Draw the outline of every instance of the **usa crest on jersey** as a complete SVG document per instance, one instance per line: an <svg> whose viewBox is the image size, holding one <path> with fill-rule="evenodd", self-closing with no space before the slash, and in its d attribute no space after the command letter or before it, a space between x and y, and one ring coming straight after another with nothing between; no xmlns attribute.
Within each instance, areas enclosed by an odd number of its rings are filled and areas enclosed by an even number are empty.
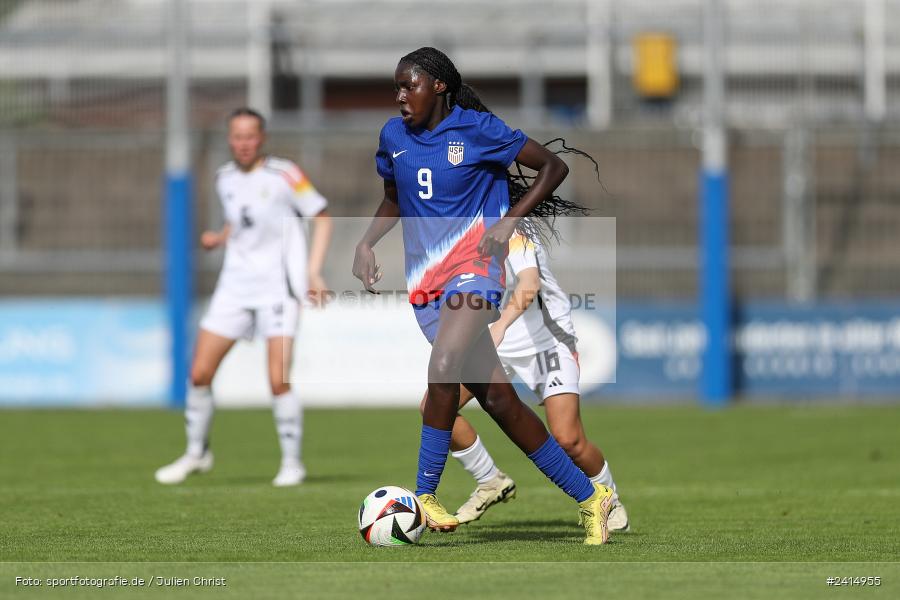
<svg viewBox="0 0 900 600"><path fill-rule="evenodd" d="M464 155L464 142L458 142L450 141L448 148L448 160L452 165L457 166L463 161Z"/></svg>

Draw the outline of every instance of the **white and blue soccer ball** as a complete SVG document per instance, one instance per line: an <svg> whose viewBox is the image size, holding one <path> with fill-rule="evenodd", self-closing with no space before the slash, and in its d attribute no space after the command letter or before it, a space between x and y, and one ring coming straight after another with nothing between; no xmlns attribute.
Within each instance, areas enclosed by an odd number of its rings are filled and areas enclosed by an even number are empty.
<svg viewBox="0 0 900 600"><path fill-rule="evenodd" d="M373 491L364 499L360 508L358 521L360 534L367 543L376 546L395 546L416 544L426 528L426 519L423 507L413 492L399 486L382 486Z"/></svg>

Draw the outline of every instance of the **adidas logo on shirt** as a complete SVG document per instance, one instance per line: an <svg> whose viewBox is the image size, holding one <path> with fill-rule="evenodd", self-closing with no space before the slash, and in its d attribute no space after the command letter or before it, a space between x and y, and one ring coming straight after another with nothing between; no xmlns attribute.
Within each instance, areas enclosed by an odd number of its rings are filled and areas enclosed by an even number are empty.
<svg viewBox="0 0 900 600"><path fill-rule="evenodd" d="M553 381L546 387L551 388L563 385L563 383L558 377L554 377Z"/></svg>

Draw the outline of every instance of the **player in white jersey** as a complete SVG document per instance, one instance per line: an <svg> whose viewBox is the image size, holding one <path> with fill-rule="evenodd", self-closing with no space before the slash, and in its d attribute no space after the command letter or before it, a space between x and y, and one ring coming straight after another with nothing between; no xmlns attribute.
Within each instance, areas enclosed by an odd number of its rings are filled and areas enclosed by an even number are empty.
<svg viewBox="0 0 900 600"><path fill-rule="evenodd" d="M574 462L593 481L616 490L609 465L599 448L587 439L580 416L579 366L576 345L577 339L571 316L571 302L549 269L545 250L519 233L511 238L506 264L507 288L513 292L506 300L499 319L490 328L501 362L509 377L516 375L542 400L551 433ZM451 453L478 482L476 489L455 514L461 523L478 520L490 506L515 498L516 486L512 479L499 470L471 424L460 413L455 420L451 440ZM629 529L627 513L616 494L608 519L609 531L622 532ZM472 399L472 394L462 386L460 397L460 408Z"/></svg>
<svg viewBox="0 0 900 600"><path fill-rule="evenodd" d="M193 360L185 412L186 420L187 450L178 460L156 471L156 480L165 484L181 483L191 473L208 471L214 462L209 447L209 432L213 413L212 380L223 358L238 339L259 335L267 340L269 382L273 396L273 411L282 454L281 466L273 482L276 487L298 485L305 477L305 469L301 461L302 405L288 382L293 343L301 301L306 298L315 304L323 303L325 287L321 272L333 228L325 198L318 193L300 169L289 160L264 155L265 121L259 113L247 108L235 110L228 120L228 141L233 159L217 171L215 187L223 207L226 225L219 231L204 231L200 242L207 251L224 245L225 260L208 309L201 322ZM308 253L301 219L312 219L313 233Z"/></svg>

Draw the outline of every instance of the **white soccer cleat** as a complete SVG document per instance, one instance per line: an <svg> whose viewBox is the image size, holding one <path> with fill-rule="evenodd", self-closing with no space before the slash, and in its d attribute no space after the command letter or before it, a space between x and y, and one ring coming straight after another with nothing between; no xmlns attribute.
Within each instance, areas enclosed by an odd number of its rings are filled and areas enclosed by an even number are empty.
<svg viewBox="0 0 900 600"><path fill-rule="evenodd" d="M182 483L191 473L205 473L211 470L213 466L213 455L208 449L201 457L197 457L186 454L180 457L172 463L158 469L155 473L155 478L157 482L167 485L172 485Z"/></svg>
<svg viewBox="0 0 900 600"><path fill-rule="evenodd" d="M621 533L628 532L630 529L627 513L623 504L618 500L618 496L615 496L614 504L608 516L608 530L612 533Z"/></svg>
<svg viewBox="0 0 900 600"><path fill-rule="evenodd" d="M468 500L458 509L455 515L461 524L477 520L492 506L500 502L507 502L516 496L516 484L504 473L499 470L497 476L485 484L480 484L470 496Z"/></svg>
<svg viewBox="0 0 900 600"><path fill-rule="evenodd" d="M304 481L306 476L306 471L303 463L282 463L278 473L271 483L276 487L288 487L298 485Z"/></svg>

